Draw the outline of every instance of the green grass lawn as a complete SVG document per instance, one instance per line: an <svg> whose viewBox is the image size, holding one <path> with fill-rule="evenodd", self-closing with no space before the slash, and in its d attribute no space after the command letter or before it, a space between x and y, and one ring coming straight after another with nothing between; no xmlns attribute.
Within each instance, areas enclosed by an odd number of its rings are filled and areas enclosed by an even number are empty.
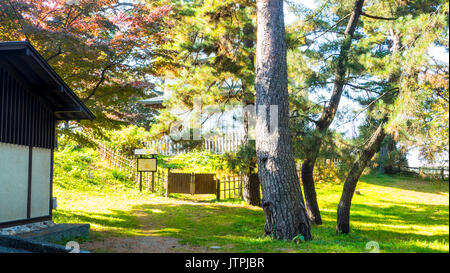
<svg viewBox="0 0 450 273"><path fill-rule="evenodd" d="M311 242L296 244L292 242L277 241L263 236L264 215L262 209L246 205L242 202L235 200L216 202L213 196L174 195L170 198L139 192L133 184L126 180L120 172L106 168L98 159L98 155L90 150L75 150L60 151L55 154L55 179L54 194L58 199L58 209L54 211L54 221L58 223L91 223L91 234L88 240L95 241L108 237L143 236L161 236L178 238L182 244L205 247L216 246L223 247L217 251L238 252L368 252L365 245L371 241L377 242L381 252L449 252L449 182L440 182L426 181L415 178L397 176L373 175L362 177L356 189L361 193L354 196L351 214L351 233L346 235L335 235L336 210L342 189L342 184L334 183L321 183L316 186L324 224L320 226L314 226L312 230L313 238Z"/></svg>

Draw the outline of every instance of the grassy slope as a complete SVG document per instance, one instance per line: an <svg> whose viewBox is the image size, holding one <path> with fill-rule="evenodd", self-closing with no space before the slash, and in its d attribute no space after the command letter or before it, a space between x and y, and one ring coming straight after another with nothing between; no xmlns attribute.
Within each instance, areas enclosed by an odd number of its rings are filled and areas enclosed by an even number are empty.
<svg viewBox="0 0 450 273"><path fill-rule="evenodd" d="M58 208L54 213L54 221L70 223L91 223L91 240L96 240L108 236L168 236L182 239L183 243L205 246L220 245L225 251L242 252L366 252L366 244L370 241L378 242L381 252L449 252L449 183L424 181L405 177L373 176L363 177L358 185L359 195L355 195L352 208L351 221L352 230L350 234L337 236L334 230L337 206L342 188L341 184L321 183L317 185L318 196L324 222L322 226L312 228L314 238L312 242L297 244L272 240L262 236L264 216L260 208L247 206L241 202L214 202L212 196L177 196L177 198L167 198L139 192L120 172L106 168L99 162L97 154L91 150L65 150L55 154L55 181L54 194L58 199Z"/></svg>

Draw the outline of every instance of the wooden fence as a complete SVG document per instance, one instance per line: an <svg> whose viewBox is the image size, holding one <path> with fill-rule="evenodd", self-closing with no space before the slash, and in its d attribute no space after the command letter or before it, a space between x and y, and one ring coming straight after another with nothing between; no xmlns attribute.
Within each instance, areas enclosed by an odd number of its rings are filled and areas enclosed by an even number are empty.
<svg viewBox="0 0 450 273"><path fill-rule="evenodd" d="M428 167L401 167L396 170L400 173L419 175L420 175L436 179L448 180L449 178L449 168L447 167L434 168Z"/></svg>
<svg viewBox="0 0 450 273"><path fill-rule="evenodd" d="M153 173L145 172L142 173L142 181L136 166L136 159L133 157L129 157L119 154L120 153L108 147L104 144L101 143L99 151L100 154L111 168L117 169L124 173L128 179L135 182L137 188L151 192L157 192L161 194L167 193L168 177L173 174L173 179L177 179L180 178L176 170L171 170L158 166L157 172ZM219 199L237 199L242 198L243 187L242 182L242 177L238 175L222 175L216 177L216 194ZM335 167L341 164L339 160L327 159L329 160L318 161L317 164L314 175L317 176L320 169L322 168ZM180 189L174 189L170 188L168 193L182 190ZM186 194L191 192L189 188L184 190ZM210 143L208 147L213 147L215 146ZM220 141L216 140L218 143L222 143ZM222 147L220 145L215 147Z"/></svg>
<svg viewBox="0 0 450 273"><path fill-rule="evenodd" d="M242 177L237 175L232 175L234 176L224 176L218 177L216 178L217 184L216 188L217 192L216 194L218 200L223 199L242 199L243 186L242 181Z"/></svg>
<svg viewBox="0 0 450 273"><path fill-rule="evenodd" d="M199 146L202 150L217 154L221 154L221 153L237 151L239 147L242 143L243 138L243 134L239 133L232 133L227 135L221 136L213 136L206 139L198 140L202 142ZM145 143L145 146L150 149L156 150L158 154L163 155L170 155L172 156L189 152L190 150L182 145L181 142L175 142L171 140L169 136L165 136L158 140L154 140L150 142Z"/></svg>
<svg viewBox="0 0 450 273"><path fill-rule="evenodd" d="M174 170L159 167L155 173L143 172L141 178L136 166L136 159L133 157L126 157L111 149L102 144L99 150L100 154L111 168L119 169L127 178L135 182L136 186L142 190L164 194L172 192L176 192L202 194L212 193L214 187L217 199L242 199L243 189L242 177L238 175L223 175L214 177L215 185L207 185L199 182L199 186L192 192L190 180L185 183L169 184L169 176L178 181L184 174L178 173ZM406 167L398 168L398 172L410 174L418 174L439 179L449 179L449 168ZM339 168L342 163L336 159L318 160L314 174L316 180L321 169L330 168ZM196 180L201 181L202 175L211 176L211 174L194 174ZM172 187L181 187L184 189L173 188ZM204 180L210 182L210 178ZM300 170L301 165L296 167ZM168 187L171 187L168 191Z"/></svg>
<svg viewBox="0 0 450 273"><path fill-rule="evenodd" d="M157 172L153 173L145 172L142 173L142 181L136 166L136 159L132 157L123 156L116 151L107 147L105 144L101 144L100 147L99 152L102 157L111 168L119 170L126 175L127 178L135 182L136 187L151 192L156 192L162 194L174 192L191 193L190 184L189 186L190 180L185 183L170 184L170 189L167 191L169 183L169 177L176 180L183 179L187 174L179 173L175 170L172 170L158 166ZM213 188L211 185L203 185L202 180L209 181L210 179L205 176L210 176L212 174L194 174L197 181L199 181L198 185L195 190L194 194L203 194L212 192L211 188L215 189L214 193L218 196L219 199L229 199L242 198L242 177L235 175L214 177L216 183Z"/></svg>
<svg viewBox="0 0 450 273"><path fill-rule="evenodd" d="M216 177L214 173L187 173L169 172L168 175L169 179L168 179L166 195L167 196L171 193L198 194L217 194L216 185L217 187L217 182Z"/></svg>
<svg viewBox="0 0 450 273"><path fill-rule="evenodd" d="M127 157L118 153L118 152L111 149L102 144L100 147L99 152L102 157L107 163L111 168L120 170L121 172L125 174L127 178L136 183L136 187L139 187L141 190L146 189L151 192L165 192L168 174L168 169L166 169L159 167L155 173L145 172L141 172L142 178L137 170L136 163L136 159L133 157Z"/></svg>
<svg viewBox="0 0 450 273"><path fill-rule="evenodd" d="M215 176L215 174L207 173L179 173L175 171L169 171L169 179L167 185L168 190L166 192L166 196L171 193L200 194L215 194L218 200L233 199L242 199L243 184L242 183L242 177L238 175Z"/></svg>

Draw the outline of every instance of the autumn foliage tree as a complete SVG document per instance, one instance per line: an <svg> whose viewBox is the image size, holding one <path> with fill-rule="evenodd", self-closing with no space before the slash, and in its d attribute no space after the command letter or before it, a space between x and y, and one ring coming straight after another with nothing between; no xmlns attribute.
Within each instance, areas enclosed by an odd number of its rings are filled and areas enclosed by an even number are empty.
<svg viewBox="0 0 450 273"><path fill-rule="evenodd" d="M93 112L97 117L94 122L81 122L76 126L82 126L84 135L72 130L67 131L74 136L85 138L87 135L97 137L105 136L103 130L114 128L123 123L135 123L142 118L137 112L146 111L142 108L136 109L136 101L147 93L153 86L148 78L161 72L161 67L156 67L151 63L155 56L165 56L158 46L165 42L164 37L167 31L164 18L172 9L167 5L154 5L150 2L128 4L115 0L0 0L0 40L7 41L27 40L37 49L64 80Z"/></svg>

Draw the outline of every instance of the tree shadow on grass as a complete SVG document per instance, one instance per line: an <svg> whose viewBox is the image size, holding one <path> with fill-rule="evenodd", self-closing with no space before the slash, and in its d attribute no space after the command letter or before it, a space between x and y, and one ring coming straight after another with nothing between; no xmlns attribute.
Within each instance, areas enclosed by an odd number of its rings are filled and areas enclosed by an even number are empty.
<svg viewBox="0 0 450 273"><path fill-rule="evenodd" d="M427 205L416 203L408 203L408 206L399 205L394 202L387 201L385 204L392 204L385 207L379 207L362 204L356 204L352 205L352 212L351 217L355 220L377 223L395 223L426 226L438 226L447 223L448 225L449 215L449 210L448 206L442 205Z"/></svg>
<svg viewBox="0 0 450 273"><path fill-rule="evenodd" d="M55 223L86 223L91 225L90 239L98 239L109 236L131 236L138 235L141 227L138 216L129 211L116 210L112 210L108 213L95 213L80 211L59 210L54 211L53 216Z"/></svg>
<svg viewBox="0 0 450 273"><path fill-rule="evenodd" d="M217 198L214 194L197 194L193 195L189 194L184 194L172 193L168 196L177 200L199 203L220 203L241 204L247 204L240 198L222 198L218 201Z"/></svg>
<svg viewBox="0 0 450 273"><path fill-rule="evenodd" d="M388 201L384 202L391 205L384 207L378 207L373 205L357 204L353 204L351 209L350 222L351 234L363 235L373 240L377 240L388 243L400 243L408 241L425 242L431 243L437 241L444 243L448 246L449 238L448 228L449 214L449 210L448 206L442 205L426 205L418 203L409 203L405 204ZM323 211L321 212L325 225L334 227L336 224L336 211ZM423 249L415 247L412 251L431 251L426 247ZM447 226L447 232L442 232L441 226ZM428 229L430 234L426 234Z"/></svg>
<svg viewBox="0 0 450 273"><path fill-rule="evenodd" d="M437 240L448 242L448 235L427 235L416 233L412 231L399 232L393 229L376 227L377 230L359 228L354 230L350 235L335 235L335 221L331 220L331 212L325 213L325 219L330 219L321 226L313 227L312 231L314 238L312 242L297 244L290 242L273 240L263 236L264 216L262 210L239 207L233 207L218 205L168 204L136 206L135 210L141 210L146 213L141 221L152 222L151 228L154 235L178 238L187 244L207 246L218 245L223 247L224 251L237 252L365 252L366 243L375 239L380 240L387 252L424 252L437 251L412 241L429 242ZM354 222L380 223L384 220L373 216L357 215L351 218ZM369 206L365 207L356 207L356 212L363 211L371 212L373 208ZM415 218L407 225L424 224ZM391 215L396 217L395 221L403 221L401 216L397 217L397 212ZM445 217L443 216L435 221L442 223Z"/></svg>
<svg viewBox="0 0 450 273"><path fill-rule="evenodd" d="M264 216L262 210L258 210L239 207L202 204L156 204L152 205L135 206L133 209L145 211L145 219L142 219L143 222L152 222L151 227L157 235L179 238L191 243L196 244L203 241L221 241L227 244L226 236L252 236L257 237L262 235L262 229L254 229L255 225L259 227L264 225Z"/></svg>
<svg viewBox="0 0 450 273"><path fill-rule="evenodd" d="M176 200L189 201L199 203L210 203L215 201L216 199L216 197L214 195L210 194L200 195L196 194L194 195L190 194L170 193L169 196L171 198L178 199Z"/></svg>
<svg viewBox="0 0 450 273"><path fill-rule="evenodd" d="M360 177L360 181L365 183L372 184L385 187L391 187L406 190L414 191L419 192L439 194L444 195L449 193L449 185L448 181L436 180L425 180L418 177L407 176L399 175L394 175L377 174L373 175L368 175Z"/></svg>

